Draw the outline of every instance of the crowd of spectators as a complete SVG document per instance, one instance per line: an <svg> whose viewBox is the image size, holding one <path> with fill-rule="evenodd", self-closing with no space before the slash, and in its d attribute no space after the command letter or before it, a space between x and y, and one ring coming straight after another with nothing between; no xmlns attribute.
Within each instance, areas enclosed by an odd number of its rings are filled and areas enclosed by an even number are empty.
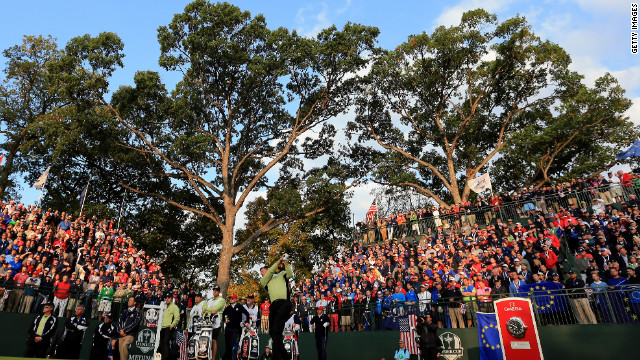
<svg viewBox="0 0 640 360"><path fill-rule="evenodd" d="M463 224L472 225L476 223L483 225L492 223L498 218L525 218L535 216L537 209L546 212L557 212L562 207L566 208L574 204L579 207L584 204L590 207L595 199L601 199L605 204L620 203L640 189L640 179L634 174L620 170L615 173L610 172L585 179L576 179L554 185L518 189L509 193L497 193L489 196L479 195L474 201L468 200L445 207L439 206L431 206L381 217L372 217L367 221L359 222L358 226L365 240L386 240L406 234L416 235L427 232L430 227L434 231L437 227L460 229Z"/></svg>
<svg viewBox="0 0 640 360"><path fill-rule="evenodd" d="M309 307L320 306L330 309L333 331L361 330L367 327L385 328L385 318L405 312L433 311L440 326L464 327L472 324L473 310L492 311L491 300L497 297L517 296L521 285L542 282L555 282L568 293L572 314L566 322L591 323L598 321L611 321L612 317L599 309L600 303L592 291L627 289L626 285L640 284L640 236L636 227L640 218L639 203L633 191L626 190L631 177L619 171L620 183L612 185L600 175L595 190L585 181L576 180L571 183L542 189L531 195L529 189L518 192L522 199L524 215L529 215L526 221L502 220L496 216L484 229L476 222L463 221L454 226L437 225L434 230L430 227L412 226L419 223L418 213L429 213L429 209L405 214L412 227L384 224L375 236L360 238L349 248L342 248L328 260L323 268L314 278L300 281L295 288L295 307L302 318L307 317ZM538 194L562 193L563 189L590 190L592 207L581 201L567 201L568 206L546 202L546 206L540 206ZM634 305L629 319L635 321L640 315L640 306ZM527 202L539 202L529 209Z"/></svg>
<svg viewBox="0 0 640 360"><path fill-rule="evenodd" d="M151 257L135 247L132 239L121 229L117 229L115 220L102 220L84 215L76 218L63 211L46 210L10 201L0 204L2 211L2 225L0 229L0 310L25 313L38 312L46 302L53 302L55 316L68 316L74 312L76 305L83 305L92 318L101 317L102 313L111 311L117 313L126 306L129 297L134 296L139 303L149 302L158 304L163 300L163 294L168 291L179 291L187 301L194 298L187 285L177 289L163 277L161 268Z"/></svg>
<svg viewBox="0 0 640 360"><path fill-rule="evenodd" d="M639 284L640 236L636 227L640 217L640 203L632 192L625 192L624 183L620 188L608 185L591 194L602 198L601 205L590 207L579 201L568 201L566 206L545 201L546 207L535 205L529 210L524 199L523 207L529 216L526 221L502 220L497 216L482 229L477 222L462 220L459 225L398 229L367 239L358 238L350 247L340 247L310 278L298 279L292 286L294 313L303 331L309 331L308 321L319 306L326 310L331 320L331 331L352 331L387 328L389 318L408 313L431 312L441 326L463 327L472 325L474 310L491 311L493 298L518 294L518 286L539 282L555 282L572 291L573 297L587 298L596 316L574 310L576 322L606 321L606 316L597 313L596 298L589 298L591 290L618 289L628 284ZM175 294L176 303L185 315L201 298L187 284L176 287L165 279L161 269L151 257L135 247L132 239L112 221L83 216L75 218L64 212L39 209L11 201L1 205L3 220L0 233L0 310L26 313L39 311L45 302L54 302L56 316L69 316L76 305L83 305L92 318L100 318L103 312L119 313L131 296L139 303L159 304L167 292ZM257 302L262 332L268 332L269 301ZM188 319L184 315L180 327L185 329Z"/></svg>

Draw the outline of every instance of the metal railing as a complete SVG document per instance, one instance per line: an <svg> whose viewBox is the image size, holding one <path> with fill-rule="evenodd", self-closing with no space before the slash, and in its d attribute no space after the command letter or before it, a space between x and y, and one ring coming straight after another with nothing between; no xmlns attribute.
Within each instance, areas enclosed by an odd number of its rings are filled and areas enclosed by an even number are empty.
<svg viewBox="0 0 640 360"><path fill-rule="evenodd" d="M368 304L354 303L345 299L340 306L325 305L325 311L332 320L331 327L332 331L358 331L397 330L397 320L406 315L423 315L430 312L442 328L476 327L476 312L494 312L493 300L511 296L507 293L448 298L443 297L433 300L400 303L381 297ZM531 291L516 295L530 298L533 304L535 317L539 326L556 325L640 322L640 286L636 285L614 287L574 289L549 289L532 287ZM84 305L86 317L97 318L99 305L93 293L76 291L70 293L66 301L60 300L53 293L53 289L9 287L0 287L0 311L28 313L41 313L44 303L51 300L54 304L54 314L58 316L73 316L76 305ZM294 310L303 320L303 331L308 331L308 321L316 312L315 306L308 305L303 307L297 305ZM111 302L109 311L118 315L126 306L127 297L123 297L121 302L117 299ZM136 304L141 308L145 301Z"/></svg>
<svg viewBox="0 0 640 360"><path fill-rule="evenodd" d="M54 306L54 310L53 314L60 317L74 316L76 306L81 305L85 308L85 316L95 320L100 312L108 311L114 314L120 314L127 306L128 299L135 294L129 291L119 296L114 296L102 302L98 300L98 291L57 291L58 297L54 288L38 287L34 287L30 285L20 286L13 285L9 286L4 285L0 285L0 311L12 312L28 314L31 313L41 313L45 303L52 302ZM141 301L137 300L135 305L140 308L150 301Z"/></svg>
<svg viewBox="0 0 640 360"><path fill-rule="evenodd" d="M476 312L495 312L493 300L512 296L508 294L477 295L472 297L440 298L434 300L399 303L382 299L368 305L353 304L349 301L336 308L329 306L325 307L325 312L332 318L331 331L371 331L398 330L397 325L400 318L407 315L424 315L430 312L441 328L463 328L476 326ZM536 320L539 326L582 324L586 325L604 323L615 324L640 322L640 286L624 286L597 290L590 288L575 290L546 290L540 289L518 296L531 298ZM312 306L303 311L296 310L303 323L316 313L316 308ZM349 328L343 329L343 319L346 315Z"/></svg>
<svg viewBox="0 0 640 360"><path fill-rule="evenodd" d="M505 223L509 219L525 219L533 216L536 211L540 210L544 213L550 212L557 213L561 207L567 209L573 204L579 207L584 201L588 211L591 212L596 200L601 200L608 204L615 204L620 209L619 200L629 201L631 195L640 196L640 179L630 187L602 187L579 191L568 191L564 193L505 203L498 206L475 207L468 209L463 209L456 213L442 214L436 217L430 216L413 221L408 220L403 224L387 224L380 226L376 225L365 228L356 229L356 238L369 243L373 242L377 243L392 238L400 238L404 235L413 236L427 233L429 229L435 233L440 228L445 230L453 228L460 229L463 224L484 226L494 223L499 219Z"/></svg>

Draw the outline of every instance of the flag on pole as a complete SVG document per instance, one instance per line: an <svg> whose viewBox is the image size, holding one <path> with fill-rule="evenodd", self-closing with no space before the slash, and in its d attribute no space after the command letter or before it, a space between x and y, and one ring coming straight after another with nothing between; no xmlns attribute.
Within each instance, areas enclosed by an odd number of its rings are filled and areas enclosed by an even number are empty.
<svg viewBox="0 0 640 360"><path fill-rule="evenodd" d="M0 156L0 165L1 165L5 155L3 154L1 155Z"/></svg>
<svg viewBox="0 0 640 360"><path fill-rule="evenodd" d="M482 175L468 181L469 188L476 193L481 193L487 190L492 190L492 187L489 175L490 174L486 173Z"/></svg>
<svg viewBox="0 0 640 360"><path fill-rule="evenodd" d="M500 343L500 336L495 313L486 313L476 312L477 320L477 325L479 340L480 360L503 360L504 358Z"/></svg>
<svg viewBox="0 0 640 360"><path fill-rule="evenodd" d="M640 156L640 139L636 139L629 149L623 151L617 154L616 155L616 159L620 160L622 159L626 159L632 157L636 157Z"/></svg>
<svg viewBox="0 0 640 360"><path fill-rule="evenodd" d="M188 335L186 330L180 330L176 331L176 343L178 344L179 348L179 356L178 360L188 360L188 356L187 335Z"/></svg>
<svg viewBox="0 0 640 360"><path fill-rule="evenodd" d="M416 327L417 318L416 315L409 315L407 316L403 316L398 318L398 325L400 333L400 337L404 342L406 348L410 354L415 355L419 355L419 348L416 339L417 334Z"/></svg>
<svg viewBox="0 0 640 360"><path fill-rule="evenodd" d="M39 190L41 190L44 185L45 184L48 177L49 171L50 171L50 167L48 167L41 175L33 185L33 187Z"/></svg>
<svg viewBox="0 0 640 360"><path fill-rule="evenodd" d="M83 190L80 196L80 203L83 204L84 204L87 195L89 184L88 182L87 184Z"/></svg>
<svg viewBox="0 0 640 360"><path fill-rule="evenodd" d="M373 220L375 216L378 211L376 202L374 201L366 214L366 221L369 222L373 221Z"/></svg>
<svg viewBox="0 0 640 360"><path fill-rule="evenodd" d="M122 216L124 211L125 202L126 198L126 190L125 192L122 199L118 215L119 220Z"/></svg>

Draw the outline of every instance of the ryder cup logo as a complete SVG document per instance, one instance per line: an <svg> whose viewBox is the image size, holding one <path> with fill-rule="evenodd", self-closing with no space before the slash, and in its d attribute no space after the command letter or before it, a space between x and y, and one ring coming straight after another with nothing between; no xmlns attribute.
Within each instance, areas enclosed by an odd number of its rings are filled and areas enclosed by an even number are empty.
<svg viewBox="0 0 640 360"><path fill-rule="evenodd" d="M450 332L444 332L439 337L442 342L443 348L441 355L444 359L449 360L456 360L464 356L464 350L461 343L461 339L455 334Z"/></svg>
<svg viewBox="0 0 640 360"><path fill-rule="evenodd" d="M136 345L140 350L141 352L145 353L149 352L153 350L155 346L155 335L153 331L149 329L143 329L138 335L136 341Z"/></svg>
<svg viewBox="0 0 640 360"><path fill-rule="evenodd" d="M145 312L145 316L146 324L149 327L156 327L159 316L158 311L155 309L149 309Z"/></svg>

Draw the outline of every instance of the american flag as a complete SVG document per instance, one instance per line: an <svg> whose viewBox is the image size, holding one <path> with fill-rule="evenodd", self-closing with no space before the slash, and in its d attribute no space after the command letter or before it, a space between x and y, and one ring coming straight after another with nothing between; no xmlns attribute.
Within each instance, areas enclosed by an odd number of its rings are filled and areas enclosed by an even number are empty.
<svg viewBox="0 0 640 360"><path fill-rule="evenodd" d="M366 214L366 221L369 222L373 221L374 217L378 210L377 207L376 203L374 201L370 207L367 213Z"/></svg>
<svg viewBox="0 0 640 360"><path fill-rule="evenodd" d="M179 359L177 360L188 360L188 346L187 342L188 334L186 330L179 330L177 331L176 332L176 342L179 346Z"/></svg>
<svg viewBox="0 0 640 360"><path fill-rule="evenodd" d="M404 342L406 348L410 354L415 355L419 355L419 348L415 338L417 337L416 324L417 319L416 315L409 315L407 316L403 316L398 318L398 324L400 333L400 337Z"/></svg>

